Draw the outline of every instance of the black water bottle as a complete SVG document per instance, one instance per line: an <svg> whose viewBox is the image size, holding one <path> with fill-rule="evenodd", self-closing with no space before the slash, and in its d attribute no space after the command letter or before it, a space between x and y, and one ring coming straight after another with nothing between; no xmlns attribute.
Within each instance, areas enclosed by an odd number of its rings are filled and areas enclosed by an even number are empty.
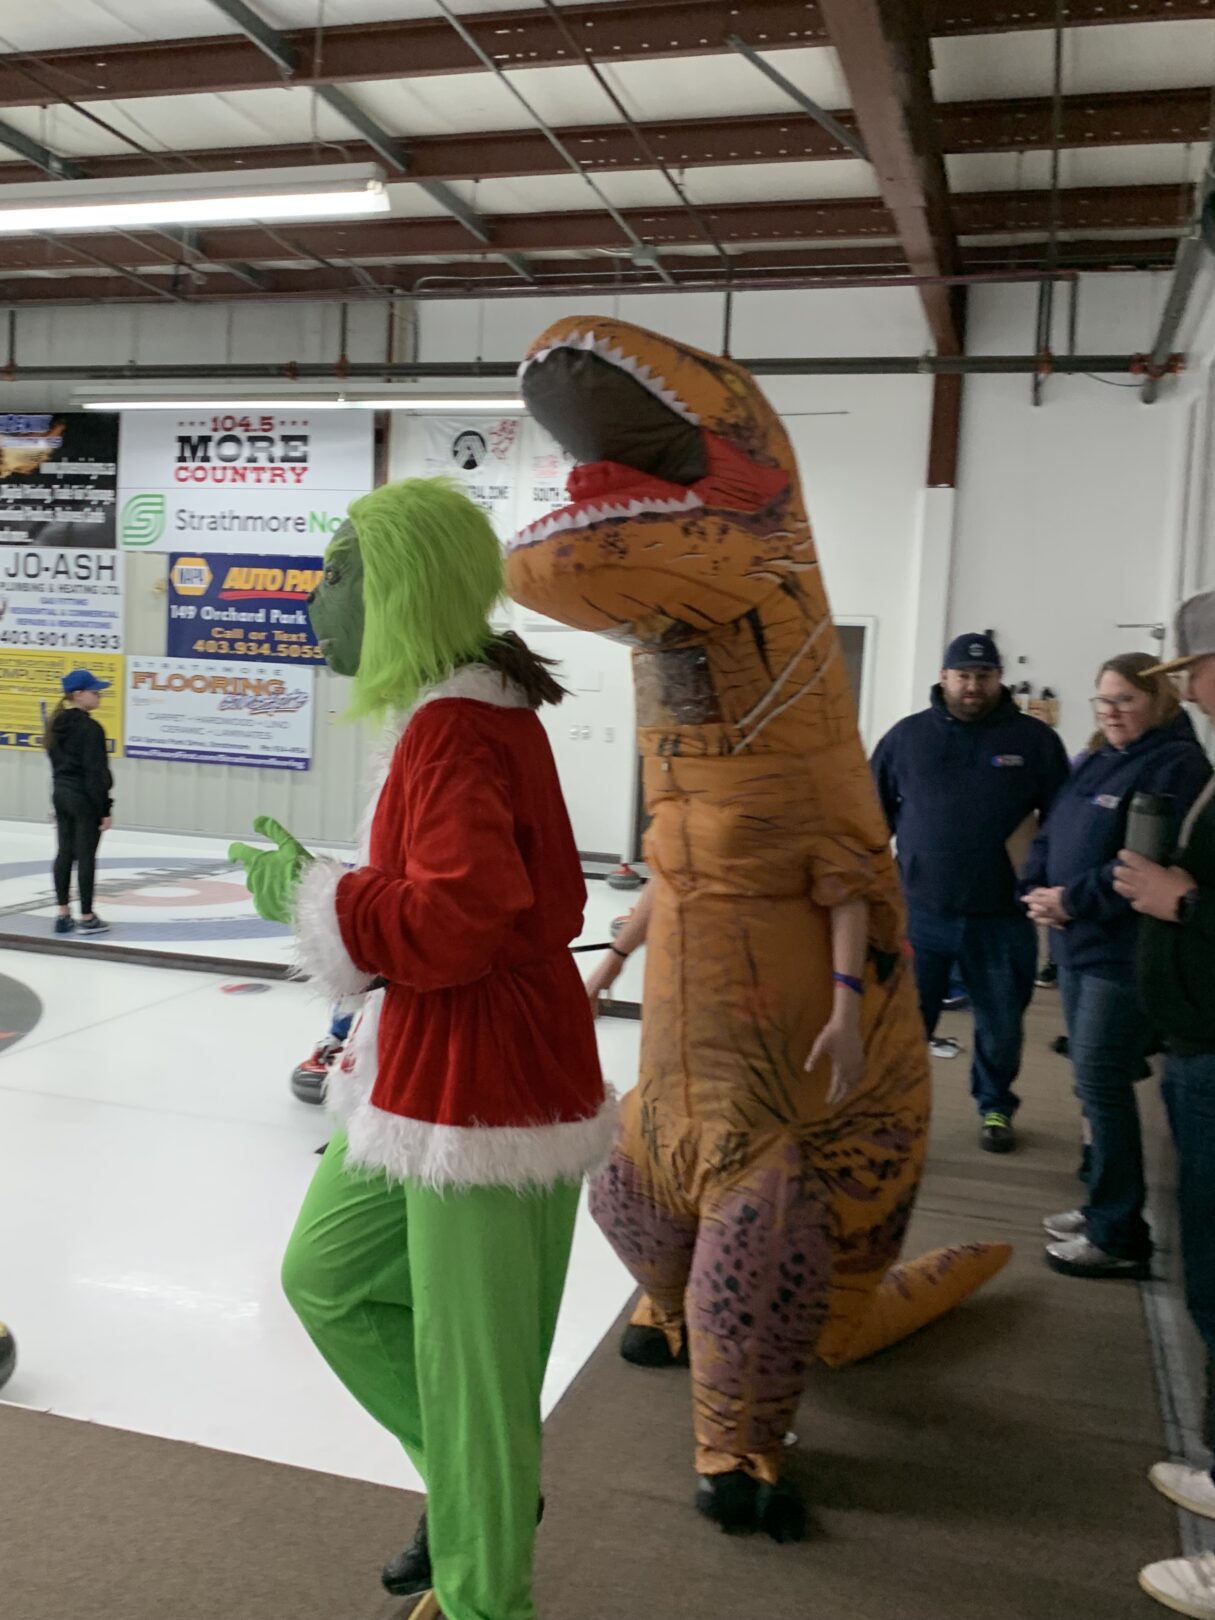
<svg viewBox="0 0 1215 1620"><path fill-rule="evenodd" d="M1172 796L1140 792L1136 792L1131 799L1126 832L1126 848L1133 853L1161 865L1167 864L1174 847Z"/></svg>

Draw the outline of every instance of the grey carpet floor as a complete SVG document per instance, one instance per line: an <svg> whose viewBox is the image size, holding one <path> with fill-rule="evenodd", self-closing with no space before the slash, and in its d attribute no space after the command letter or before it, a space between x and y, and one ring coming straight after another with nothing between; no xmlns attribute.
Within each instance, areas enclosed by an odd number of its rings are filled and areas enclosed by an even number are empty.
<svg viewBox="0 0 1215 1620"><path fill-rule="evenodd" d="M811 1502L813 1535L797 1548L725 1537L692 1513L690 1406L686 1374L637 1372L619 1362L611 1339L597 1351L548 1423L546 1468L549 1509L538 1547L537 1590L541 1620L755 1616L757 1620L1147 1620L1162 1613L1134 1584L1139 1564L1177 1551L1177 1519L1143 1477L1161 1453L1160 1422L1138 1292L1131 1284L1094 1284L1055 1277L1042 1264L1039 1217L1077 1202L1075 1113L1066 1065L1045 1050L1057 1027L1057 1000L1043 997L1030 1022L1021 1151L1003 1159L978 1152L964 1059L938 1064L933 1151L908 1250L988 1236L1016 1243L1014 1262L981 1296L916 1338L854 1369L815 1372L798 1417L791 1467ZM402 1492L0 1405L0 1615L5 1620L395 1620L408 1610L378 1591L377 1568L408 1536L421 1503Z"/></svg>

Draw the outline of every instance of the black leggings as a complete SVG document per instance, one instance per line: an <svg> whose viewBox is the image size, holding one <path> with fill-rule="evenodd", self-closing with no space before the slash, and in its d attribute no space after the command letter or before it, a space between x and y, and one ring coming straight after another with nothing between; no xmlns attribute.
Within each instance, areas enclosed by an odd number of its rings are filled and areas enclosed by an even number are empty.
<svg viewBox="0 0 1215 1620"><path fill-rule="evenodd" d="M101 835L101 817L87 805L65 800L56 800L54 804L58 834L58 849L53 871L57 900L61 908L68 905L73 864L77 866L77 880L81 913L85 916L92 914L96 854Z"/></svg>

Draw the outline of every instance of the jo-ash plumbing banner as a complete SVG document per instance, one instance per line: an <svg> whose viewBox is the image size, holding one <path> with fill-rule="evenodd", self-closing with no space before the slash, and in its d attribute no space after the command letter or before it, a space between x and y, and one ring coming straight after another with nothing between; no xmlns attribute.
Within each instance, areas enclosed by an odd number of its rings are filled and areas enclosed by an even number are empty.
<svg viewBox="0 0 1215 1620"><path fill-rule="evenodd" d="M118 533L123 549L182 553L186 551L319 556L345 516L350 502L373 488L373 412L360 410L299 412L287 408L269 413L243 414L236 408L229 412L139 411L123 412L118 482Z"/></svg>

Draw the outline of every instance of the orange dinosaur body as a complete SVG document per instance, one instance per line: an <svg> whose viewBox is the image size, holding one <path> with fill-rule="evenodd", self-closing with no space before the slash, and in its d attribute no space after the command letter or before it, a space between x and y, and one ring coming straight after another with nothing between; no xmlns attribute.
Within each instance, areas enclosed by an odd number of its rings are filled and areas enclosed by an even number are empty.
<svg viewBox="0 0 1215 1620"><path fill-rule="evenodd" d="M536 341L522 376L529 407L581 461L570 478L571 504L518 536L507 559L509 589L518 601L568 624L632 643L654 892L648 935L640 1082L624 1105L615 1157L591 1192L594 1216L645 1292L633 1322L662 1330L673 1353L686 1333L695 1391L698 1472L711 1477L740 1470L773 1484L811 1357L837 1365L890 1344L949 1308L1006 1262L1002 1244L946 1250L894 1271L921 1172L929 1114L929 1064L905 949L900 891L786 433L752 378L738 366L607 318L562 321ZM828 1067L803 1068L832 1004L830 909L854 898L868 902L869 944L862 1013L866 1075L841 1107L827 1106Z"/></svg>

